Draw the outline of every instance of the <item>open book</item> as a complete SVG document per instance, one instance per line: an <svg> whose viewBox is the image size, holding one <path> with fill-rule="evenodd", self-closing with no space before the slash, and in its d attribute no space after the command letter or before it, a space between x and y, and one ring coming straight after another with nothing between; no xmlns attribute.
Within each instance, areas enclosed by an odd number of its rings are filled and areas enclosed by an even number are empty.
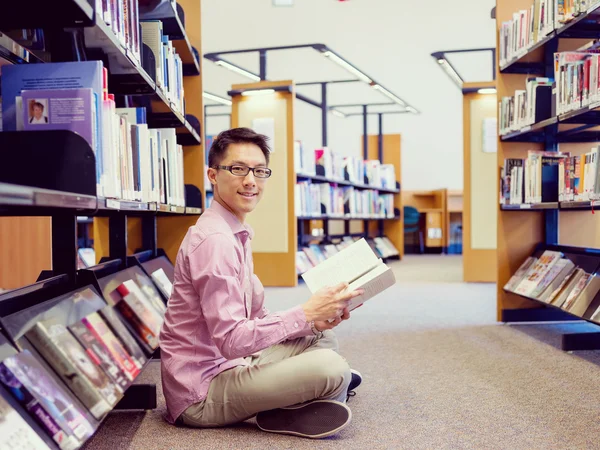
<svg viewBox="0 0 600 450"><path fill-rule="evenodd" d="M342 282L348 282L350 291L361 289L365 292L352 300L348 310L352 310L360 306L369 299L395 284L396 280L392 271L372 250L366 240L362 238L304 273L302 277L312 293L323 287L336 285Z"/></svg>

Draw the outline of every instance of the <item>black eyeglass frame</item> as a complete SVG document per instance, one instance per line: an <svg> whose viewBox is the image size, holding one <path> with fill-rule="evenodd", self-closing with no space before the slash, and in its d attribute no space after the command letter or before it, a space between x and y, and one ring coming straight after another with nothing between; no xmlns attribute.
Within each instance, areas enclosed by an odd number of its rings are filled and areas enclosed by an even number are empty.
<svg viewBox="0 0 600 450"><path fill-rule="evenodd" d="M256 178L263 179L269 179L272 174L272 169L265 167L251 167L238 164L228 166L222 165L218 165L214 168L227 170L235 176L247 176L251 170L253 174ZM248 169L247 173L240 175L234 174L232 170L233 167L242 167ZM268 171L268 176L264 177L258 176L254 170L259 169L263 170Z"/></svg>

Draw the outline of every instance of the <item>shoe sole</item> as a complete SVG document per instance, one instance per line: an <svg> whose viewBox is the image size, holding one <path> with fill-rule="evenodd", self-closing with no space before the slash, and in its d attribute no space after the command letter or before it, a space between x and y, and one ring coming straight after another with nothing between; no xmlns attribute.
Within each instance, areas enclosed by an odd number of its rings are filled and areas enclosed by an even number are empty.
<svg viewBox="0 0 600 450"><path fill-rule="evenodd" d="M267 432L286 434L315 439L327 437L337 433L350 423L352 416L351 410L344 404L336 401L326 400L318 400L307 404L261 412L256 417L257 424L260 429Z"/></svg>

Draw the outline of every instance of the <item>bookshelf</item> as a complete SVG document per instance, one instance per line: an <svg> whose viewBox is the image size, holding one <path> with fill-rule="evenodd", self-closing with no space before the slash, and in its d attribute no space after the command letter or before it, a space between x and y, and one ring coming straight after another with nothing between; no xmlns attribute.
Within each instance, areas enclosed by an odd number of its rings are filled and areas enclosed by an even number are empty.
<svg viewBox="0 0 600 450"><path fill-rule="evenodd" d="M579 203L549 201L527 204L501 204L498 211L497 308L497 320L505 322L542 321L562 319L582 319L526 297L504 291L503 287L525 259L541 248L554 248L568 255L596 254L598 245L595 216L586 210L593 209L590 202ZM599 141L597 129L597 104L592 104L563 113L547 110L555 99L551 96L551 104L539 113L547 117L532 124L500 136L498 142L498 167L502 169L506 158L527 158L527 150L567 151L574 155L581 155L589 151L590 143ZM554 78L554 52L574 51L589 43L600 30L596 21L598 17L600 3L590 4L587 11L577 14L568 23L558 24L557 28L503 62L498 51L497 82L498 98L514 95L515 91L525 89L526 79L534 75ZM496 7L497 32L499 49L503 23L512 19L514 12L530 8L533 2L520 0L500 0Z"/></svg>
<svg viewBox="0 0 600 450"><path fill-rule="evenodd" d="M140 19L157 19L181 56L181 66L177 65L177 75L182 74L185 94L185 113L177 104L173 92L168 92L157 83L153 54L140 38L141 54L139 60L85 0L62 0L51 5L52 11L61 10L61 17L49 13L49 4L40 0L25 0L4 9L0 15L0 63L29 65L26 70L46 67L46 62L101 61L107 70L108 92L114 95L116 107L146 108L148 129L170 128L172 148L182 145L180 173L164 172L171 182L177 176L177 185L169 186L169 198L162 197L160 201L149 201L149 192L140 195L144 200L104 197L97 189L97 151L80 135L68 130L0 131L0 153L5 153L0 169L0 287L7 291L0 293L0 359L28 348L57 383L63 382L51 360L22 335L34 324L45 319L59 320L63 326L74 325L91 313L106 310L116 321L105 320L123 346L133 356L133 343L141 349L139 372L160 355L159 350L145 340L145 335L129 316L127 294L115 297L116 287L135 279L148 301L146 306L159 315L168 296L163 289L170 284L154 277L159 269L164 273L164 279L173 282L173 262L184 235L201 213L204 203L204 169L202 81L199 56L201 47L200 1L180 0L178 4L166 3L167 9L146 17L140 9ZM156 386L136 383L128 386L110 409L152 409L156 407ZM89 226L93 220L92 232L97 258L96 265L83 269L78 263L77 230L80 225ZM52 450L59 447L1 385L0 393ZM14 29L41 28L46 39L44 50L32 49L30 58L25 52L31 44L15 38ZM86 410L78 393L62 384L77 409ZM91 420L93 434L105 418ZM81 437L76 447L80 449L91 435ZM81 216L87 216L85 225L77 218Z"/></svg>

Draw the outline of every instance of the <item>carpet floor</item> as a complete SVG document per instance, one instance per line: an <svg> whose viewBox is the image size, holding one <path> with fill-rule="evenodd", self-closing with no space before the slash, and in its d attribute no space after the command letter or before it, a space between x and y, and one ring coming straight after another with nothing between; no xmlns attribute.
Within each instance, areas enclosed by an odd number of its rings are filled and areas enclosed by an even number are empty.
<svg viewBox="0 0 600 450"><path fill-rule="evenodd" d="M363 374L363 383L348 403L354 413L351 425L336 436L318 441L260 432L251 421L232 427L217 429L176 428L164 422L165 406L160 385L160 363L152 363L142 375L140 381L158 383L159 407L151 412L113 412L86 446L86 450L105 449L175 450L208 449L495 449L597 449L600 445L599 409L600 401L598 352L564 353L557 348L557 329L564 325L508 326L495 322L495 285L461 283L460 256L411 256L400 262L392 263L399 283L358 310L337 329L341 352L353 367ZM272 310L288 308L308 299L308 289L302 284L296 288L272 288L267 290L267 306ZM442 268L451 268L442 275Z"/></svg>

